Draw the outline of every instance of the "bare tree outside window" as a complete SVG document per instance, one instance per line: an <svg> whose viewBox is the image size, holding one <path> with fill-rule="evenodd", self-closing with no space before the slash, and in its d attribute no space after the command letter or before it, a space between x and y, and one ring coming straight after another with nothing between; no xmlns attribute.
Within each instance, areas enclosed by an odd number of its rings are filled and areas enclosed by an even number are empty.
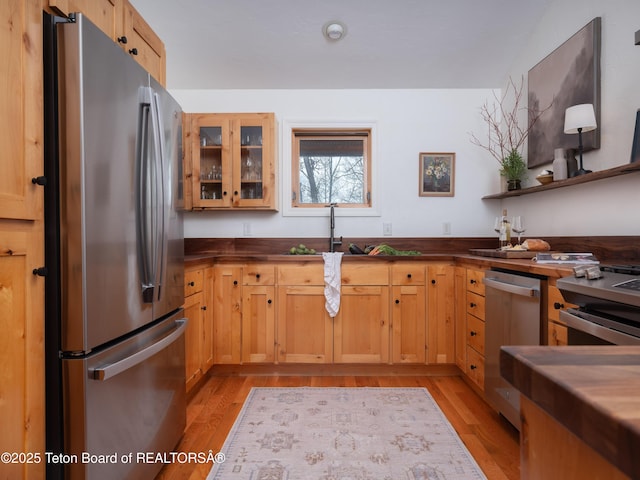
<svg viewBox="0 0 640 480"><path fill-rule="evenodd" d="M294 170L298 175L294 180L294 187L293 201L295 206L323 206L330 203L358 206L370 206L370 195L368 135L360 133L354 137L353 133L341 135L329 131L325 136L315 131L312 136L299 133L294 137Z"/></svg>

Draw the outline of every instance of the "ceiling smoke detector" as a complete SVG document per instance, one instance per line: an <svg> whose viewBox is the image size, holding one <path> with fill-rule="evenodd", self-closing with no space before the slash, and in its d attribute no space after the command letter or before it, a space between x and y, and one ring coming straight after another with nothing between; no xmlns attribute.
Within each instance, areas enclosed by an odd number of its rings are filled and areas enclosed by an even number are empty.
<svg viewBox="0 0 640 480"><path fill-rule="evenodd" d="M332 21L325 25L324 30L324 34L327 39L331 41L337 41L341 39L345 34L345 26L338 22Z"/></svg>

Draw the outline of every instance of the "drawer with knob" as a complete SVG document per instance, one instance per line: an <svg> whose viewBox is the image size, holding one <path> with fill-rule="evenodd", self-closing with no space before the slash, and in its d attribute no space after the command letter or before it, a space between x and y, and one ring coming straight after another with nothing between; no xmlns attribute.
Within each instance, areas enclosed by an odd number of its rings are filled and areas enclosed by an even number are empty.
<svg viewBox="0 0 640 480"><path fill-rule="evenodd" d="M276 276L275 273L275 266L267 264L248 264L243 269L243 285L274 285Z"/></svg>
<svg viewBox="0 0 640 480"><path fill-rule="evenodd" d="M483 282L484 276L484 271L472 269L467 269L467 290L475 293L484 297L485 293L485 286Z"/></svg>
<svg viewBox="0 0 640 480"><path fill-rule="evenodd" d="M480 389L484 390L485 362L484 357L472 348L468 347L467 350L467 357L466 374Z"/></svg>
<svg viewBox="0 0 640 480"><path fill-rule="evenodd" d="M203 287L203 269L195 269L193 270L186 270L184 278L185 278L185 285L184 296L187 297L198 292L202 291Z"/></svg>
<svg viewBox="0 0 640 480"><path fill-rule="evenodd" d="M472 315L467 315L467 334L466 339L467 345L473 348L477 352L484 355L485 349L485 325L483 321Z"/></svg>
<svg viewBox="0 0 640 480"><path fill-rule="evenodd" d="M480 319L485 320L485 297L470 291L466 291L466 312Z"/></svg>
<svg viewBox="0 0 640 480"><path fill-rule="evenodd" d="M391 267L391 279L393 285L425 285L425 268L424 263L403 263L401 264L396 264Z"/></svg>

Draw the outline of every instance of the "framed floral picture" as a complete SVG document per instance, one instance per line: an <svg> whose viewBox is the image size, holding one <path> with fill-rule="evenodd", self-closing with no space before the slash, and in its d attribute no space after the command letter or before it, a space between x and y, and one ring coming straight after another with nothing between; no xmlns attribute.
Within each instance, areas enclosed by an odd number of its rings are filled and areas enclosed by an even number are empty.
<svg viewBox="0 0 640 480"><path fill-rule="evenodd" d="M455 153L419 153L419 196L454 196Z"/></svg>

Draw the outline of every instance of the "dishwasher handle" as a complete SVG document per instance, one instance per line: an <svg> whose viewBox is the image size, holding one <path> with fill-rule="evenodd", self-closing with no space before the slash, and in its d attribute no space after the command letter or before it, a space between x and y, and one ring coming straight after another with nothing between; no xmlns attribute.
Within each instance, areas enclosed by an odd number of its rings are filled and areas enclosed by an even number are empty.
<svg viewBox="0 0 640 480"><path fill-rule="evenodd" d="M498 279L489 277L485 277L483 281L486 286L493 288L497 290L506 292L521 296L530 297L540 297L540 292L538 289L529 287L522 286L502 281Z"/></svg>

